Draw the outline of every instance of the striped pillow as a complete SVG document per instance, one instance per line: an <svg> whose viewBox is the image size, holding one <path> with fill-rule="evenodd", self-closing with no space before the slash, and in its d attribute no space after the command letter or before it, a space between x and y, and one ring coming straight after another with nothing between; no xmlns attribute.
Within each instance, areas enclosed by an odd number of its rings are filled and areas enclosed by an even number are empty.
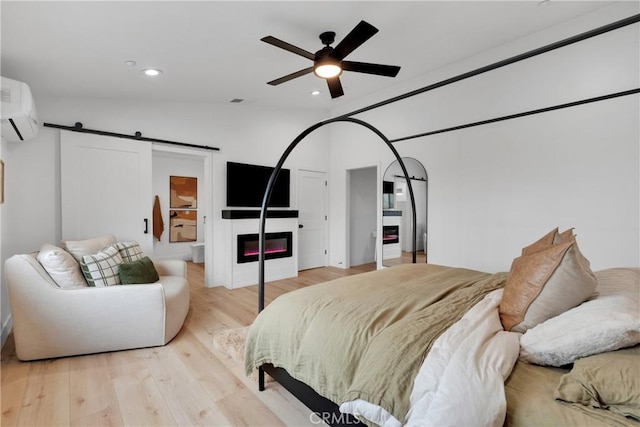
<svg viewBox="0 0 640 427"><path fill-rule="evenodd" d="M117 285L121 284L119 276L119 265L124 262L116 245L110 245L94 255L83 255L81 263L81 268L89 286L102 287Z"/></svg>
<svg viewBox="0 0 640 427"><path fill-rule="evenodd" d="M123 262L127 263L137 261L143 258L143 252L138 242L136 241L129 241L127 242L120 242L116 243L116 246L119 251L122 258Z"/></svg>

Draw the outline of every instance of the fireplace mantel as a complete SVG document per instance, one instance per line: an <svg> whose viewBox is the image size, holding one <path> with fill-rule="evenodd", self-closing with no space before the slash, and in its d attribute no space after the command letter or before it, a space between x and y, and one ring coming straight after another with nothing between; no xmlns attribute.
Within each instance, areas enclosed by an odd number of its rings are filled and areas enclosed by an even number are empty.
<svg viewBox="0 0 640 427"><path fill-rule="evenodd" d="M226 209L222 211L222 219L256 219L260 218L261 210L249 209ZM299 214L299 210L279 210L267 209L267 218L298 218Z"/></svg>
<svg viewBox="0 0 640 427"><path fill-rule="evenodd" d="M258 284L258 262L238 262L238 236L259 233L259 210L228 210L234 214L233 220L223 221L216 237L225 243L226 249L217 254L220 261L220 267L215 272L215 283L233 289L245 286ZM298 224L297 211L287 210L286 213L295 212L295 217L271 217L266 222L265 233L291 233L291 256L266 260L265 267L265 277L267 281L296 277L298 273ZM251 212L252 217L244 217L240 212Z"/></svg>

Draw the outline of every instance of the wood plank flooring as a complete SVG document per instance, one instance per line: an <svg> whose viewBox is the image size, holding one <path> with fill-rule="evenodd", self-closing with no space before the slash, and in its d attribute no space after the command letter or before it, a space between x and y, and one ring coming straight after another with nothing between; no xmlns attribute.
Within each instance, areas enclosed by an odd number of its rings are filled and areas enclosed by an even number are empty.
<svg viewBox="0 0 640 427"><path fill-rule="evenodd" d="M166 346L21 363L16 357L12 333L1 352L1 426L274 426L318 426L310 420L311 411L275 382L267 382L267 390L258 393L256 383L244 375L242 365L214 348L212 335L222 329L251 325L257 310L257 285L231 290L222 287L205 288L203 282L203 265L189 262L188 269L191 297L190 311L183 327L176 337ZM265 292L266 304L283 293L336 278L373 270L374 263L347 269L328 267L301 271L298 277L269 283Z"/></svg>

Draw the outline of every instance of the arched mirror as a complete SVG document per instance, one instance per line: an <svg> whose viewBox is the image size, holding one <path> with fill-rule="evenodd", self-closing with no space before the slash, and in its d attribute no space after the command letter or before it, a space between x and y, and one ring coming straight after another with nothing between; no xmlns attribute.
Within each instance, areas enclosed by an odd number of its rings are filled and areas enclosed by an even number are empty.
<svg viewBox="0 0 640 427"><path fill-rule="evenodd" d="M412 262L412 235L413 231L411 213L411 202L408 192L406 180L399 164L397 159L387 167L383 176L383 184L382 205L383 209L382 222L382 265L387 266ZM416 204L417 238L416 242L417 262L426 262L427 248L427 226L428 178L426 170L422 163L413 158L403 157L402 159L410 178Z"/></svg>

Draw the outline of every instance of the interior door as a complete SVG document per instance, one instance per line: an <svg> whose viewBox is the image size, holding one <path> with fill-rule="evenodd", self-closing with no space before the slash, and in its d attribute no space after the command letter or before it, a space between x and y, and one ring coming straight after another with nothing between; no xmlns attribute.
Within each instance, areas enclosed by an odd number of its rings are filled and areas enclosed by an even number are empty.
<svg viewBox="0 0 640 427"><path fill-rule="evenodd" d="M298 242L298 269L302 270L319 267L326 266L327 214L327 196L326 173L306 170L299 170L297 184L299 219Z"/></svg>
<svg viewBox="0 0 640 427"><path fill-rule="evenodd" d="M88 238L108 233L114 234L120 241L133 240L138 242L146 255L153 256L152 223L152 204L151 143L69 131L61 131L61 184L62 236L63 240Z"/></svg>

